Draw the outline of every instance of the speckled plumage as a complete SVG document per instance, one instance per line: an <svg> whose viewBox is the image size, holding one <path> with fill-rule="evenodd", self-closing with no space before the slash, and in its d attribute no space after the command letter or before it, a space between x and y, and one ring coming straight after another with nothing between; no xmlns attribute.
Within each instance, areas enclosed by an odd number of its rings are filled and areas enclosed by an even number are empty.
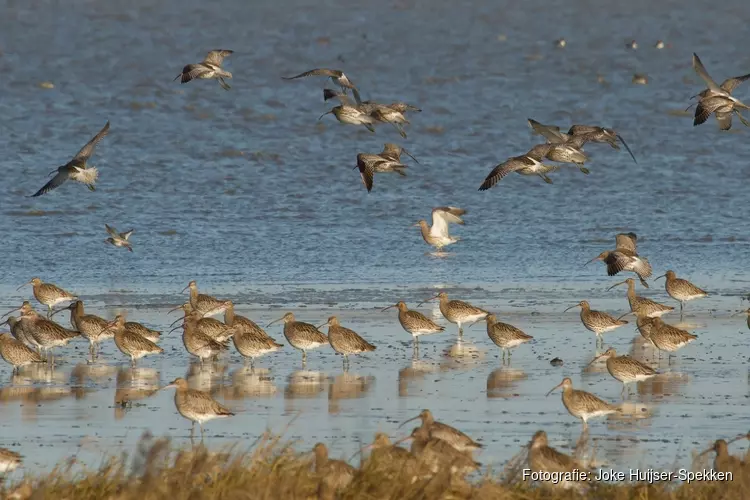
<svg viewBox="0 0 750 500"><path fill-rule="evenodd" d="M200 359L202 365L206 359L210 359L215 357L227 350L226 344L219 343L214 339L199 331L197 325L197 315L189 314L184 319L182 340L187 351Z"/></svg>
<svg viewBox="0 0 750 500"><path fill-rule="evenodd" d="M649 366L641 362L626 355L618 356L614 348L609 348L603 353L595 358L592 362L601 359L605 359L607 369L610 375L617 380L623 383L622 391L625 392L628 384L632 383L645 381L657 375L657 372Z"/></svg>
<svg viewBox="0 0 750 500"><path fill-rule="evenodd" d="M137 360L149 354L156 354L163 353L163 349L141 335L130 330L126 329L124 316L117 314L113 322L109 323L107 328L114 331L114 341L118 349L127 356L130 357L132 365L135 366Z"/></svg>
<svg viewBox="0 0 750 500"><path fill-rule="evenodd" d="M345 363L348 361L348 355L374 351L377 348L365 340L356 332L350 329L341 326L337 316L331 316L325 325L328 325L328 339L330 344L334 351L344 356Z"/></svg>
<svg viewBox="0 0 750 500"><path fill-rule="evenodd" d="M675 309L673 307L660 304L647 298L636 295L635 290L635 282L631 277L626 280L616 284L608 288L608 291L615 287L626 283L628 287L627 296L631 312L639 316L655 317L659 317Z"/></svg>
<svg viewBox="0 0 750 500"><path fill-rule="evenodd" d="M282 317L268 324L267 327L280 321L284 321L284 326L283 333L289 344L294 348L302 351L303 355L303 364L306 360L307 356L306 352L328 344L328 338L313 325L308 323L297 321L293 313L289 312Z"/></svg>
<svg viewBox="0 0 750 500"><path fill-rule="evenodd" d="M224 313L228 305L228 301L223 301L208 295L198 293L197 283L193 279L183 291L190 289L190 298L189 303L193 309L199 312L204 317L208 317Z"/></svg>
<svg viewBox="0 0 750 500"><path fill-rule="evenodd" d="M189 388L186 380L181 378L177 378L164 388L176 388L174 399L176 408L180 415L192 422L191 435L193 434L195 422L199 422L202 437L204 433L203 424L211 420L219 418L226 418L235 414L213 399L210 394L196 389Z"/></svg>
<svg viewBox="0 0 750 500"><path fill-rule="evenodd" d="M472 305L467 302L459 300L449 300L447 292L440 292L435 296L421 303L416 307L426 302L439 299L439 308L445 319L452 323L457 325L459 330L459 335L462 335L463 331L462 325L466 323L474 323L483 319L487 316L488 312Z"/></svg>
<svg viewBox="0 0 750 500"><path fill-rule="evenodd" d="M161 338L161 332L148 328L142 324L137 322L127 321L129 322L125 322L125 329L131 332L135 333L152 342L157 343Z"/></svg>
<svg viewBox="0 0 750 500"><path fill-rule="evenodd" d="M442 469L449 469L451 473L461 476L471 473L477 470L481 465L465 453L458 450L447 442L441 439L431 437L431 433L424 426L413 429L410 437L412 440L411 452L415 455L420 462L431 468L432 472L437 472Z"/></svg>
<svg viewBox="0 0 750 500"><path fill-rule="evenodd" d="M419 415L402 423L399 427L401 427L407 423L418 419L422 421L421 429L426 430L428 438L440 439L461 453L466 453L470 454L476 450L482 448L481 444L476 442L467 435L451 426L434 420L434 417L429 409L424 409Z"/></svg>
<svg viewBox="0 0 750 500"><path fill-rule="evenodd" d="M637 238L636 233L621 233L616 235L616 246L615 250L603 252L585 264L598 260L600 260L606 264L608 276L613 276L623 271L629 271L635 273L639 278L644 287L648 288L649 286L645 280L652 275L652 268L647 259L638 255L636 249Z"/></svg>
<svg viewBox="0 0 750 500"><path fill-rule="evenodd" d="M89 341L90 347L90 352L94 357L97 353L99 344L103 341L110 339L114 337L114 330L108 330L109 321L96 315L89 314L85 314L83 301L77 300L66 308L56 311L53 315L65 310L70 310L71 313L70 318L71 325L85 338Z"/></svg>
<svg viewBox="0 0 750 500"><path fill-rule="evenodd" d="M664 322L660 317L654 317L651 322L651 327L648 333L648 340L650 340L653 346L659 350L671 353L676 351L697 339L697 336Z"/></svg>
<svg viewBox="0 0 750 500"><path fill-rule="evenodd" d="M565 377L561 383L549 391L547 395L551 394L557 388L562 387L562 402L569 413L582 421L584 430L588 428L587 421L589 419L604 416L614 413L620 412L620 409L613 406L594 395L585 391L573 389L571 378Z"/></svg>
<svg viewBox="0 0 750 500"><path fill-rule="evenodd" d="M495 313L486 315L487 332L488 336L495 344L502 349L502 356L505 357L507 350L509 359L510 357L511 348L512 349L524 343L530 342L534 338L521 330L509 324L497 321Z"/></svg>
<svg viewBox="0 0 750 500"><path fill-rule="evenodd" d="M629 323L627 321L615 318L607 313L600 311L592 310L588 301L584 300L575 305L568 307L564 312L576 307L581 307L580 318L582 323L587 330L595 333L598 344L602 339L602 334L618 328Z"/></svg>
<svg viewBox="0 0 750 500"><path fill-rule="evenodd" d="M29 347L21 341L14 338L9 333L0 333L0 355L5 361L13 366L15 372L21 367L34 363L42 363L44 361L40 354Z"/></svg>
<svg viewBox="0 0 750 500"><path fill-rule="evenodd" d="M235 314L233 303L230 301L225 313L225 324L233 328L235 332L232 339L236 349L244 358L249 359L253 362L255 358L274 352L282 348L283 345L274 341L263 329L254 322L243 316Z"/></svg>
<svg viewBox="0 0 750 500"><path fill-rule="evenodd" d="M418 337L422 335L428 335L444 331L444 327L437 324L419 312L414 310L409 310L404 302L401 301L396 304L385 308L382 311L395 307L398 309L398 320L404 330L411 334L415 341L418 342Z"/></svg>
<svg viewBox="0 0 750 500"><path fill-rule="evenodd" d="M528 458L528 464L530 469L535 472L558 473L572 473L575 471L583 471L587 469L576 460L569 456L549 446L547 436L545 432L540 430L535 433L529 445ZM580 487L578 482L564 480L559 482L543 481L546 486L557 487L565 489L575 487Z"/></svg>
<svg viewBox="0 0 750 500"><path fill-rule="evenodd" d="M683 311L685 302L696 299L708 296L707 292L699 288L687 280L679 278L677 278L675 272L669 269L664 275L656 278L657 279L664 277L665 279L665 289L670 297L680 302L680 308L681 318Z"/></svg>
<svg viewBox="0 0 750 500"><path fill-rule="evenodd" d="M29 284L33 285L33 294L37 301L48 307L47 317L49 318L54 306L61 303L76 300L76 296L51 283L44 283L39 277L34 277L27 283L19 287L18 290Z"/></svg>
<svg viewBox="0 0 750 500"><path fill-rule="evenodd" d="M328 455L328 450L325 444L321 443L317 443L312 450L315 457L315 473L320 476L323 488L335 493L347 487L355 477L357 470L349 464L341 460L330 459Z"/></svg>

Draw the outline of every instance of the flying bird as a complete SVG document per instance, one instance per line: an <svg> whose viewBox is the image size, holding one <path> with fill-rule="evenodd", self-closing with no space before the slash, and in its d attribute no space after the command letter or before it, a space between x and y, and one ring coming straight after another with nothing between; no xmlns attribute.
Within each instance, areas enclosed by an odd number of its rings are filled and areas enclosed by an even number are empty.
<svg viewBox="0 0 750 500"><path fill-rule="evenodd" d="M540 161L525 155L510 158L504 162L496 166L487 176L479 188L479 191L484 191L489 189L496 185L500 180L512 172L516 172L523 175L538 175L546 182L551 184L552 180L546 175L559 167L555 166L542 164Z"/></svg>
<svg viewBox="0 0 750 500"><path fill-rule="evenodd" d="M336 70L323 68L318 68L298 74L298 75L290 77L281 77L285 80L290 80L312 76L325 76L331 79L333 83L339 86L346 95L348 89L351 89L357 103L361 103L359 91L349 78L340 70Z"/></svg>
<svg viewBox="0 0 750 500"><path fill-rule="evenodd" d="M637 253L637 235L631 232L629 233L621 233L616 235L616 248L612 251L604 251L596 257L587 262L584 266L599 259L607 265L607 272L609 276L613 276L622 271L630 271L638 275L643 286L649 289L649 284L644 280L652 275L652 267L646 258L640 257Z"/></svg>
<svg viewBox="0 0 750 500"><path fill-rule="evenodd" d="M460 217L466 213L466 210L456 207L447 206L443 207L437 207L432 210L432 226L429 226L425 220L418 221L415 226L420 227L422 236L425 242L437 249L437 253L441 253L443 248L460 240L460 237L449 236L448 225L452 223L463 225L464 221Z"/></svg>
<svg viewBox="0 0 750 500"><path fill-rule="evenodd" d="M220 49L210 51L202 62L195 64L189 64L183 67L182 72L173 80L176 80L181 77L181 83L184 84L194 79L217 79L222 88L228 91L231 87L225 82L224 78L232 78L232 74L221 67L224 58L234 53L233 50Z"/></svg>
<svg viewBox="0 0 750 500"><path fill-rule="evenodd" d="M739 113L738 109L750 109L747 105L731 95L732 91L741 83L750 78L750 74L737 77L729 78L719 85L711 78L699 57L694 52L692 62L694 70L707 83L707 88L691 98L699 97L694 117L694 126L704 123L713 113L716 117L720 130L729 130L732 125L732 114L736 113L738 117L745 126L750 126L749 122Z"/></svg>
<svg viewBox="0 0 750 500"><path fill-rule="evenodd" d="M357 155L357 165L353 168L358 168L361 176L362 181L368 192L372 190L374 178L374 174L378 172L382 173L387 172L395 172L402 176L407 176L403 170L407 167L399 162L388 159L376 154L361 153Z"/></svg>
<svg viewBox="0 0 750 500"><path fill-rule="evenodd" d="M558 126L546 125L529 118L527 121L534 132L545 137L550 144L569 144L582 151L583 145L588 142L599 143L608 143L613 149L620 150L617 140L622 143L636 164L637 162L631 150L623 138L611 128L606 128L597 126L581 125L572 125L567 133L563 133Z"/></svg>
<svg viewBox="0 0 750 500"><path fill-rule="evenodd" d="M93 166L88 166L87 162L92 155L98 142L109 133L110 125L109 120L98 134L93 138L66 164L52 171L49 175L56 174L53 178L33 195L30 197L36 197L45 194L61 185L70 179L86 185L91 191L95 191L95 183L98 177L98 170Z"/></svg>
<svg viewBox="0 0 750 500"><path fill-rule="evenodd" d="M105 239L105 243L108 243L116 247L123 247L127 248L130 252L134 252L133 251L131 244L129 240L130 237L134 231L133 228L127 231L122 233L118 233L116 229L110 226L105 223L106 232L111 236Z"/></svg>

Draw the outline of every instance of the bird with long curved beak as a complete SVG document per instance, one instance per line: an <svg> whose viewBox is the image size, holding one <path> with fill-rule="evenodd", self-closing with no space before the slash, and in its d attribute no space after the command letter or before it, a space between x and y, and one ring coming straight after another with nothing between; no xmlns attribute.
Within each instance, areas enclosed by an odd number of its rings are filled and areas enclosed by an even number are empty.
<svg viewBox="0 0 750 500"><path fill-rule="evenodd" d="M355 125L363 125L371 132L375 132L373 125L376 121L373 117L357 108L357 107L346 105L340 105L333 108L319 117L318 121L328 114L333 114L340 123Z"/></svg>
<svg viewBox="0 0 750 500"><path fill-rule="evenodd" d="M33 296L42 304L48 307L47 317L49 318L55 305L65 302L76 300L77 296L51 283L45 283L39 277L34 277L28 282L18 287L17 291L28 285L33 285Z"/></svg>
<svg viewBox="0 0 750 500"><path fill-rule="evenodd" d="M562 382L554 387L544 396L547 397L558 388L562 388L562 402L569 414L582 421L584 433L588 430L587 419L604 416L614 413L621 412L622 410L606 402L594 395L585 391L573 389L572 380L566 376Z"/></svg>
<svg viewBox="0 0 750 500"><path fill-rule="evenodd" d="M444 441L459 452L470 454L474 451L483 447L480 443L476 442L467 435L459 430L451 426L435 420L430 410L424 409L415 417L406 421L399 425L399 429L408 423L419 419L422 423L421 428L427 431L429 438L439 439Z"/></svg>

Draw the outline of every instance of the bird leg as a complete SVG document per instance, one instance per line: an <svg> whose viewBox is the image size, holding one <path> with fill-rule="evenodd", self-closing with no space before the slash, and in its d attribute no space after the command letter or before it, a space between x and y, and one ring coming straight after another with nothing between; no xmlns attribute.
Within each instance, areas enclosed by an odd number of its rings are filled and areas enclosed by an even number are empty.
<svg viewBox="0 0 750 500"><path fill-rule="evenodd" d="M195 422L193 421L191 421L191 425L190 438L192 442L194 435L194 428Z"/></svg>
<svg viewBox="0 0 750 500"><path fill-rule="evenodd" d="M547 175L543 174L538 174L546 183L550 184L554 183L553 182Z"/></svg>
<svg viewBox="0 0 750 500"><path fill-rule="evenodd" d="M304 351L303 349L302 362L304 366L306 363L307 357L305 349Z"/></svg>
<svg viewBox="0 0 750 500"><path fill-rule="evenodd" d="M48 305L47 319L49 319L51 316L52 310L52 306Z"/></svg>
<svg viewBox="0 0 750 500"><path fill-rule="evenodd" d="M204 438L204 429L202 425L202 422L199 422L199 424L201 435L201 442L203 442Z"/></svg>
<svg viewBox="0 0 750 500"><path fill-rule="evenodd" d="M587 168L580 165L579 164L579 169L583 174L588 175L590 172L591 171Z"/></svg>
<svg viewBox="0 0 750 500"><path fill-rule="evenodd" d="M680 321L684 320L683 319L683 315L684 303L682 300L680 303Z"/></svg>
<svg viewBox="0 0 750 500"><path fill-rule="evenodd" d="M226 83L222 77L218 77L218 80L221 87L225 90L229 90L231 87Z"/></svg>

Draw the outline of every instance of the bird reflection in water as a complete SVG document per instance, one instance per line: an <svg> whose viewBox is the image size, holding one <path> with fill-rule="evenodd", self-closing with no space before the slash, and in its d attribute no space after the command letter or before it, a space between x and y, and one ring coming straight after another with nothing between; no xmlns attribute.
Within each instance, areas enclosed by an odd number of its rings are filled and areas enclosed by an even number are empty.
<svg viewBox="0 0 750 500"><path fill-rule="evenodd" d="M527 373L520 369L516 369L505 366L494 370L487 377L486 388L487 398L508 398L521 396L518 392L513 392L518 390L518 382L528 379Z"/></svg>
<svg viewBox="0 0 750 500"><path fill-rule="evenodd" d="M285 399L316 398L326 389L324 383L327 378L324 372L304 370L296 370L288 376L284 394Z"/></svg>
<svg viewBox="0 0 750 500"><path fill-rule="evenodd" d="M398 383L399 397L408 397L410 388L412 388L415 383L420 382L424 379L427 374L438 372L439 367L436 363L429 361L422 361L414 357L406 367L399 370Z"/></svg>
<svg viewBox="0 0 750 500"><path fill-rule="evenodd" d="M117 371L116 388L114 397L115 413L115 418L118 420L124 417L128 408L131 408L134 402L146 399L158 392L160 387L160 376L157 370L149 368L122 368Z"/></svg>
<svg viewBox="0 0 750 500"><path fill-rule="evenodd" d="M250 399L273 396L277 393L277 388L270 370L266 368L253 368L249 366L243 366L230 374L230 383L224 386L222 390L222 396L224 400L237 400Z"/></svg>
<svg viewBox="0 0 750 500"><path fill-rule="evenodd" d="M227 361L217 361L209 363L203 363L203 365L198 361L191 361L186 374L185 378L188 382L190 388L212 393L222 388L225 373L228 371L229 365Z"/></svg>
<svg viewBox="0 0 750 500"><path fill-rule="evenodd" d="M339 412L339 400L364 398L374 384L375 380L375 376L363 376L345 371L341 374L336 376L329 380L328 392L329 406L328 410L331 415Z"/></svg>
<svg viewBox="0 0 750 500"><path fill-rule="evenodd" d="M474 343L462 340L458 340L444 350L442 359L440 363L440 370L465 369L469 369L479 364L479 362L485 358L486 351L478 348Z"/></svg>

